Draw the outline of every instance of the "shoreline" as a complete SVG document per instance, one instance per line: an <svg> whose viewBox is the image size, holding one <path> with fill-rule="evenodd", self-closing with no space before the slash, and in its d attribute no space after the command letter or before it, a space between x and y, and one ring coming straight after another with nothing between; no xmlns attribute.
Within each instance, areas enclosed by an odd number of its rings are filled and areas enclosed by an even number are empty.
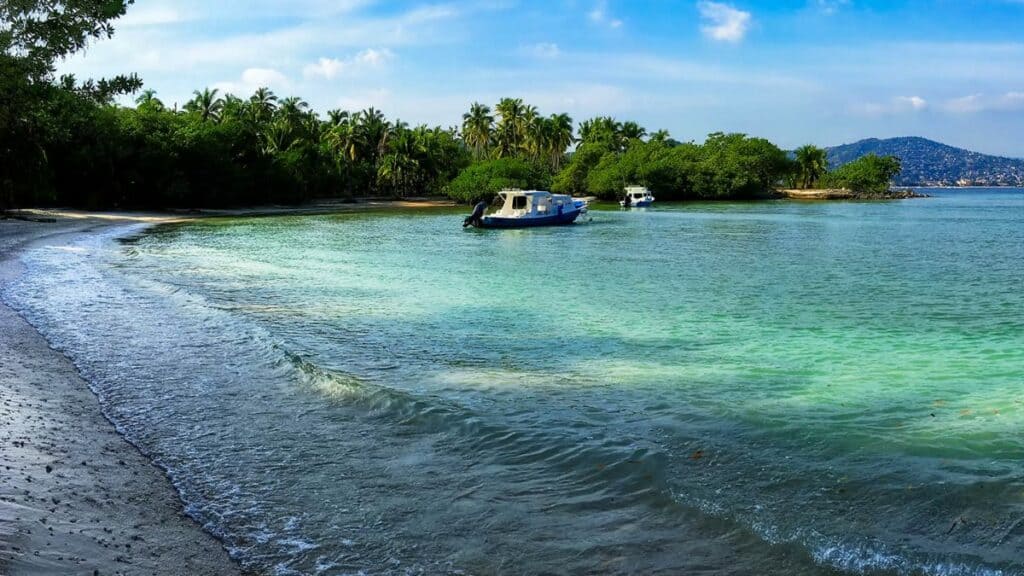
<svg viewBox="0 0 1024 576"><path fill-rule="evenodd" d="M929 198L928 194L918 193L911 189L894 189L884 193L860 193L847 189L808 188L810 189L781 189L777 191L782 199L793 200L898 200L906 199Z"/></svg>
<svg viewBox="0 0 1024 576"><path fill-rule="evenodd" d="M0 300L0 478L0 574L145 574L218 575L243 574L240 564L230 558L222 543L185 513L182 501L166 474L118 432L105 415L98 398L68 358L50 346L46 339L19 313ZM175 219L152 215L54 216L54 222L0 221L0 285L6 286L25 271L17 255L31 246L61 245L68 239L133 222L165 223Z"/></svg>
<svg viewBox="0 0 1024 576"><path fill-rule="evenodd" d="M452 200L432 198L412 198L400 200L367 198L356 201L340 200L324 200L295 206L273 205L229 208L179 209L153 210L92 210L64 207L34 208L13 208L7 213L15 219L50 223L54 219L61 218L75 220L90 219L111 222L151 222L155 224L179 222L202 218L283 216L292 215L327 215L377 210L453 208L464 206ZM4 214L0 213L0 222Z"/></svg>
<svg viewBox="0 0 1024 576"><path fill-rule="evenodd" d="M185 505L167 473L117 431L91 387L68 358L54 348L23 316L0 299L0 548L0 575L124 574L223 575L247 573L230 556L220 540L185 512ZM17 279L25 271L18 255L30 247L59 246L69 240L120 225L142 224L146 227L210 218L340 214L374 210L454 207L456 203L434 200L369 200L360 202L326 202L301 206L273 206L181 212L128 211L124 212L29 208L9 211L10 218L0 217L0 289Z"/></svg>

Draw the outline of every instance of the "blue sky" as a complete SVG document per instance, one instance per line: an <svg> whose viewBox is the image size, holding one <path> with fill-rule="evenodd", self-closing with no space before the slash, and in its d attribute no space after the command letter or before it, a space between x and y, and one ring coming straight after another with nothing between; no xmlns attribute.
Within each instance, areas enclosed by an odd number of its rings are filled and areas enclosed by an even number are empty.
<svg viewBox="0 0 1024 576"><path fill-rule="evenodd" d="M492 104L503 96L522 97L545 113L568 112L578 121L598 114L636 120L650 130L667 129L679 140L701 140L711 131L737 131L768 138L789 149L808 142L829 146L868 137L918 135L989 153L1024 157L1024 0L955 0L909 1L825 0L757 1L495 0L420 2L388 2L368 0L137 0L120 23L114 39L95 42L87 51L62 64L61 71L94 78L134 70L166 102L185 102L195 88L210 86L245 96L265 84L282 96L300 95L321 112L333 108L360 109L371 105L412 124L456 125L473 100Z"/></svg>

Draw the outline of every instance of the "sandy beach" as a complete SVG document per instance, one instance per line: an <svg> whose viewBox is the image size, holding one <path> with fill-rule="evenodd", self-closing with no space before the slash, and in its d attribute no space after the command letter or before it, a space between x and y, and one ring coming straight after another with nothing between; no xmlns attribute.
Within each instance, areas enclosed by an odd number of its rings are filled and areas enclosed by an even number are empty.
<svg viewBox="0 0 1024 576"><path fill-rule="evenodd" d="M69 360L49 346L46 340L12 309L0 303L0 535L0 574L15 576L23 574L237 574L241 571L216 539L183 513L181 503L166 475L117 433L103 414L99 402ZM36 215L58 219L53 223L0 220L0 283L5 284L20 273L17 252L30 244L59 243L76 235L127 220L161 222L165 217L140 215L95 217L77 213Z"/></svg>

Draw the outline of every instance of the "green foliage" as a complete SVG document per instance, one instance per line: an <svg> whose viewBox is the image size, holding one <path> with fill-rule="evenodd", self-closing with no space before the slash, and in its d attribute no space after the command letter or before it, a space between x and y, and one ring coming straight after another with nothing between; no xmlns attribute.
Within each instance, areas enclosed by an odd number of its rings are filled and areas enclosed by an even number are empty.
<svg viewBox="0 0 1024 576"><path fill-rule="evenodd" d="M554 179L554 190L574 194L590 194L606 199L617 198L627 185L640 184L649 188L657 197L667 200L735 198L751 197L768 191L791 170L791 165L784 152L766 140L738 134L711 134L703 145L689 144L675 144L665 133L646 141L637 138L626 141L624 150L616 149L618 139L610 134L611 119L595 119L586 131L585 142L576 152L567 166Z"/></svg>
<svg viewBox="0 0 1024 576"><path fill-rule="evenodd" d="M112 21L124 13L129 2L114 0L5 0L0 3L0 93L0 209L27 197L53 200L52 182L55 176L48 168L48 144L68 133L66 124L59 122L68 112L65 107L81 111L86 104L80 101L105 102L115 95L135 90L142 85L136 76L121 76L109 80L89 81L79 84L70 76L54 81L55 62L83 48L90 39L110 36L113 32Z"/></svg>
<svg viewBox="0 0 1024 576"><path fill-rule="evenodd" d="M817 184L819 179L828 171L828 162L827 153L824 149L808 144L794 150L795 164L794 174L797 186L805 189L811 188Z"/></svg>
<svg viewBox="0 0 1024 576"><path fill-rule="evenodd" d="M164 104L151 89L140 93L134 109L110 105L111 95L135 91L142 86L135 76L79 83L70 77L54 80L54 62L83 48L90 39L113 34L112 22L124 12L130 0L9 0L0 4L4 25L0 30L0 204L61 204L88 207L191 207L300 202L314 198L357 194L400 196L443 193L467 202L490 197L503 187L552 188L559 192L615 198L627 184L645 184L663 199L743 197L764 191L791 169L785 155L770 142L737 134L712 134L704 145L677 143L663 130L652 134L635 122L599 116L579 125L580 145L570 157L565 153L576 141L572 119L566 114L545 115L519 98L504 98L492 108L475 102L463 117L462 132L390 121L374 107L354 113L332 109L324 121L299 97L280 98L264 87L245 99L208 88L197 90L182 109ZM844 173L849 180L859 178L853 167Z"/></svg>
<svg viewBox="0 0 1024 576"><path fill-rule="evenodd" d="M694 193L700 198L748 198L770 191L776 183L792 170L792 165L784 151L765 139L748 137L742 134L732 134L714 133L709 136L703 147L703 159L700 172L701 179L693 183Z"/></svg>
<svg viewBox="0 0 1024 576"><path fill-rule="evenodd" d="M468 203L491 199L499 191L506 188L535 189L545 189L549 186L551 177L547 169L543 164L520 158L499 158L476 163L464 170L446 186L446 194L453 199Z"/></svg>
<svg viewBox="0 0 1024 576"><path fill-rule="evenodd" d="M892 156L881 156L871 153L844 165L825 175L821 180L822 185L829 188L845 188L857 193L868 194L884 194L889 190L891 181L901 172L901 163L898 157Z"/></svg>
<svg viewBox="0 0 1024 576"><path fill-rule="evenodd" d="M578 195L587 194L587 178L590 170L598 164L602 157L610 151L603 143L595 142L585 142L578 147L571 157L568 163L554 178L552 185L552 190L558 193Z"/></svg>

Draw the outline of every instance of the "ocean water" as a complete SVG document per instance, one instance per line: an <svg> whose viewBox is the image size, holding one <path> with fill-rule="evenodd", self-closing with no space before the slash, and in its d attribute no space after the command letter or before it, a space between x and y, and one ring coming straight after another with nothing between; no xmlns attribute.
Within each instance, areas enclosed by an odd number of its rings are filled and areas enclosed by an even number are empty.
<svg viewBox="0 0 1024 576"><path fill-rule="evenodd" d="M663 204L647 210L594 210L592 221L571 227L515 231L462 230L460 212L449 210L388 211L320 216L217 219L151 228L128 227L23 254L27 272L1 294L77 364L119 429L170 474L191 515L220 538L245 567L272 574L845 574L1024 575L1024 192L1018 190L934 190L934 198L893 202L788 202Z"/></svg>

